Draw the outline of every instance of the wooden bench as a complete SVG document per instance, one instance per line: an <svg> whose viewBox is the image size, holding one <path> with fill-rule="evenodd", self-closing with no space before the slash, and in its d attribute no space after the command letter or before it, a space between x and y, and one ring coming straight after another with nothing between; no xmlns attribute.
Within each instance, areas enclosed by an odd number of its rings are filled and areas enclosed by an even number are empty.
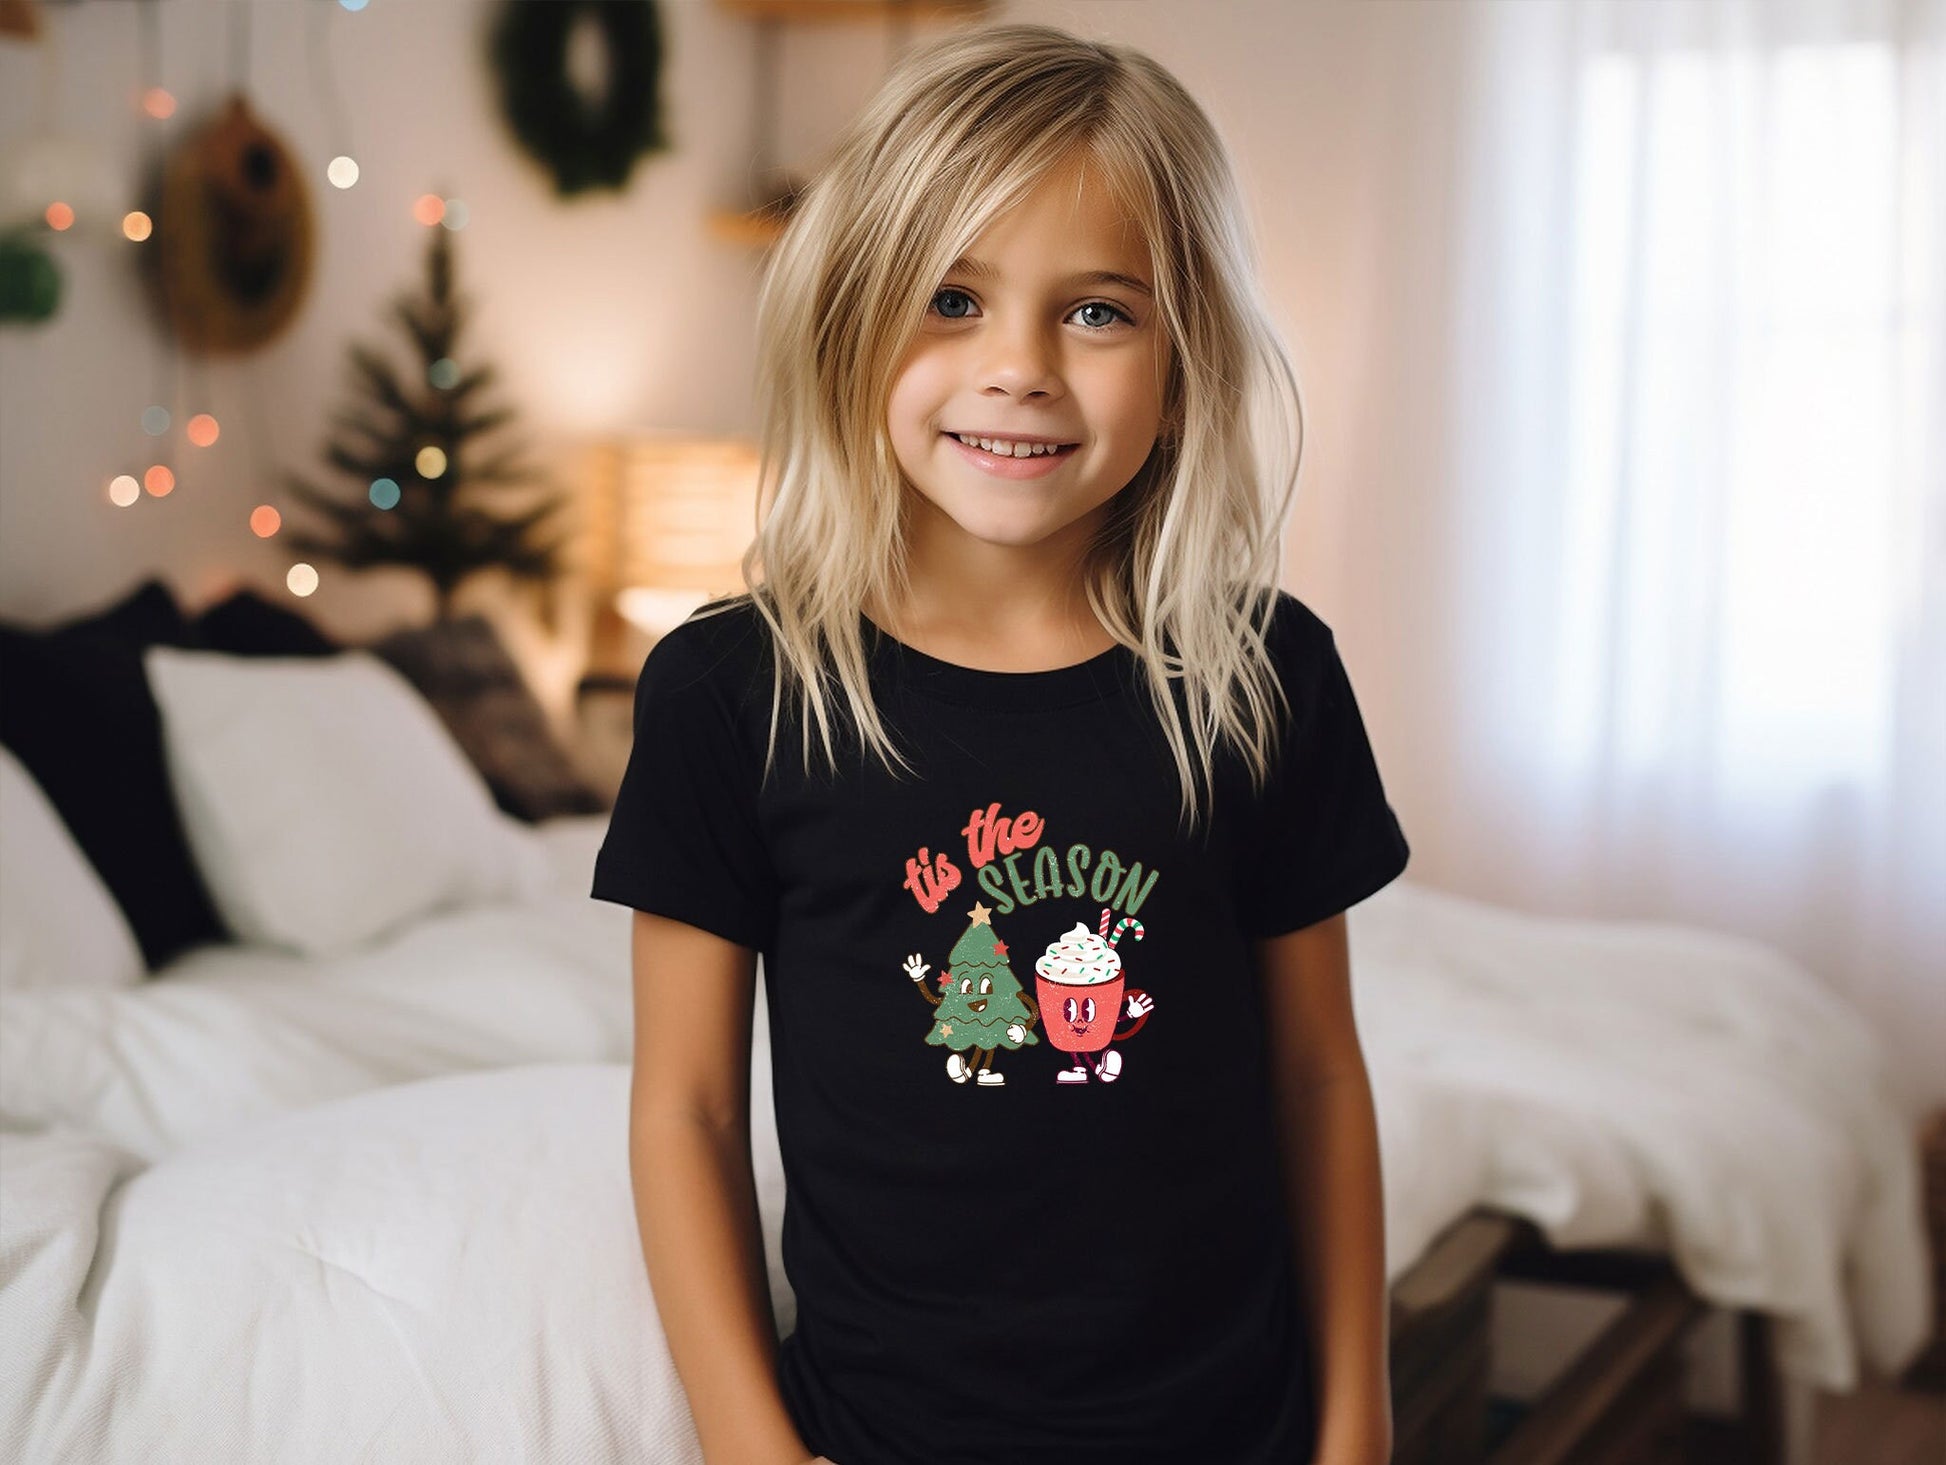
<svg viewBox="0 0 1946 1465"><path fill-rule="evenodd" d="M1665 1254L1621 1250L1556 1251L1531 1221L1481 1209L1456 1221L1392 1287L1390 1317L1395 1446L1392 1465L1682 1465L1691 1431L1683 1403L1683 1342L1709 1306L1686 1286ZM1626 1295L1629 1303L1529 1406L1504 1440L1489 1440L1492 1288L1500 1280L1598 1289ZM1781 1393L1771 1365L1767 1321L1760 1313L1738 1313L1742 1409L1727 1438L1712 1444L1710 1458L1740 1465L1780 1465L1783 1455Z"/></svg>

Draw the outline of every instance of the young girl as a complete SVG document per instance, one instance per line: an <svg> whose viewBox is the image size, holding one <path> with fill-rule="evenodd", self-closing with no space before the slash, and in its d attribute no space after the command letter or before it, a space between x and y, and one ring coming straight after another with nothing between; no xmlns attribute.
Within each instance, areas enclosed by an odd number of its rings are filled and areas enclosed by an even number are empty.
<svg viewBox="0 0 1946 1465"><path fill-rule="evenodd" d="M844 140L777 247L760 299L761 401L769 507L744 566L747 591L706 607L655 645L637 685L635 744L594 874L593 896L633 907L636 1019L631 1158L643 1246L658 1311L709 1465L1039 1465L1378 1465L1391 1446L1380 1191L1372 1099L1351 1017L1343 911L1400 875L1408 859L1329 628L1277 585L1282 531L1295 483L1296 385L1254 280L1244 213L1224 147L1197 103L1148 56L1041 26L1004 25L960 33L908 58ZM759 954L784 1178L783 1262L796 1302L795 1330L776 1344L749 1152L749 1056Z"/></svg>

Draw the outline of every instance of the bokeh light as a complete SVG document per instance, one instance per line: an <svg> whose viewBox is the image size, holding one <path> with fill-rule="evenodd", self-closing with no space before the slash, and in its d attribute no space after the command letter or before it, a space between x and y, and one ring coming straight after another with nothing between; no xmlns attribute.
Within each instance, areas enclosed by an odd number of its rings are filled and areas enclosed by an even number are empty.
<svg viewBox="0 0 1946 1465"><path fill-rule="evenodd" d="M287 587L295 594L301 597L310 595L318 588L319 580L318 572L310 563L298 562L291 567L286 576Z"/></svg>
<svg viewBox="0 0 1946 1465"><path fill-rule="evenodd" d="M153 231L153 221L147 213L139 210L133 210L123 215L122 228L125 238L133 242L142 242L148 239Z"/></svg>
<svg viewBox="0 0 1946 1465"><path fill-rule="evenodd" d="M470 210L464 201L456 199L447 199L445 203L444 215L441 222L450 230L456 231L464 228L470 218Z"/></svg>
<svg viewBox="0 0 1946 1465"><path fill-rule="evenodd" d="M160 497L167 495L176 485L176 480L172 470L164 464L154 464L146 471L143 482L148 492L153 496Z"/></svg>
<svg viewBox="0 0 1946 1465"><path fill-rule="evenodd" d="M220 434L219 424L211 413L199 413L192 417L186 425L185 433L192 444L201 447L209 447L217 441Z"/></svg>
<svg viewBox="0 0 1946 1465"><path fill-rule="evenodd" d="M422 478L429 480L436 479L445 473L447 466L447 456L441 448L430 445L419 450L415 460L415 467Z"/></svg>
<svg viewBox="0 0 1946 1465"><path fill-rule="evenodd" d="M457 384L460 377L460 368L450 357L443 357L429 365L427 376L430 384L437 389L448 390Z"/></svg>
<svg viewBox="0 0 1946 1465"><path fill-rule="evenodd" d="M115 476L109 486L108 495L112 503L121 507L127 507L137 502L141 495L141 487L133 476L126 474Z"/></svg>
<svg viewBox="0 0 1946 1465"><path fill-rule="evenodd" d="M143 110L150 116L157 119L166 119L172 116L176 109L176 100L165 87L155 86L145 90L142 101Z"/></svg>
<svg viewBox="0 0 1946 1465"><path fill-rule="evenodd" d="M49 204L44 212L44 218L49 227L57 231L64 231L73 226L75 215L73 208L66 203L58 200Z"/></svg>
<svg viewBox="0 0 1946 1465"><path fill-rule="evenodd" d="M145 432L151 436L160 436L168 431L172 419L168 409L157 403L145 408L141 416L141 424Z"/></svg>
<svg viewBox="0 0 1946 1465"><path fill-rule="evenodd" d="M433 194L424 194L414 201L413 208L413 216L417 222L429 226L440 223L445 213L444 200Z"/></svg>
<svg viewBox="0 0 1946 1465"><path fill-rule="evenodd" d="M388 477L381 477L372 483L369 490L369 499L380 510L389 510L396 507L401 497L401 489L398 483Z"/></svg>
<svg viewBox="0 0 1946 1465"><path fill-rule="evenodd" d="M274 535L281 526L281 513L272 505L262 504L253 509L249 518L249 523L253 532L260 538L268 538Z"/></svg>
<svg viewBox="0 0 1946 1465"><path fill-rule="evenodd" d="M341 190L353 187L360 177L360 170L356 161L349 156L339 155L330 160L326 169L326 175L329 182Z"/></svg>

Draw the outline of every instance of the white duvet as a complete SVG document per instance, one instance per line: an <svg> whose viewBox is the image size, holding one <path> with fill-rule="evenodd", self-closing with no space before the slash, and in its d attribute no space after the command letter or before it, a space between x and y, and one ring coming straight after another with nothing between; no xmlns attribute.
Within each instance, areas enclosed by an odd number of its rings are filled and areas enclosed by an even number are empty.
<svg viewBox="0 0 1946 1465"><path fill-rule="evenodd" d="M442 916L375 950L322 965L214 949L98 1007L9 994L0 1018L0 1236L0 1433L22 1460L701 1461L644 1274L627 1176L628 912L585 895L600 819L548 826L563 876L558 899ZM1859 1021L1804 973L1755 946L1672 928L1536 921L1398 883L1352 912L1356 998L1379 1109L1394 1277L1455 1217L1483 1203L1532 1217L1559 1246L1651 1245L1668 1250L1705 1298L1778 1314L1782 1365L1805 1380L1845 1389L1863 1359L1890 1370L1916 1351L1929 1323L1913 1142L1885 1092L1880 1056ZM795 1316L777 1248L783 1201L760 1001L752 1088L753 1148L773 1302L784 1330Z"/></svg>
<svg viewBox="0 0 1946 1465"><path fill-rule="evenodd" d="M1642 1247L1670 1253L1689 1286L1712 1303L1767 1312L1777 1320L1776 1361L1787 1375L1834 1391L1856 1387L1861 1357L1881 1373L1902 1369L1930 1335L1929 1274L1915 1129L1895 1101L1883 1052L1861 1017L1804 970L1760 944L1670 924L1557 920L1514 913L1399 881L1351 913L1355 1002L1380 1120L1391 1272L1409 1264L1455 1213L1480 1204L1531 1218L1557 1248Z"/></svg>
<svg viewBox="0 0 1946 1465"><path fill-rule="evenodd" d="M555 888L523 902L444 910L353 952L311 959L268 947L212 944L193 949L135 988L0 990L0 1121L12 1129L67 1125L104 1135L150 1160L250 1120L416 1078L537 1061L628 1060L632 1046L628 909L589 899L591 871L607 818L593 815L554 819L532 831L554 866Z"/></svg>

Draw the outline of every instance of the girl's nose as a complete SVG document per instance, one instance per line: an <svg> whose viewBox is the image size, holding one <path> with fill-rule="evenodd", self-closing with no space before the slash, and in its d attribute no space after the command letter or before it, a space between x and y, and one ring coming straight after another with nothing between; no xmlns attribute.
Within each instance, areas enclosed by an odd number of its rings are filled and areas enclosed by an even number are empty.
<svg viewBox="0 0 1946 1465"><path fill-rule="evenodd" d="M1000 392L1017 398L1033 394L1059 395L1061 387L1056 358L1043 334L1033 324L1024 322L1011 326L1000 326L987 332L985 338L986 352L979 363L980 385L982 392Z"/></svg>

